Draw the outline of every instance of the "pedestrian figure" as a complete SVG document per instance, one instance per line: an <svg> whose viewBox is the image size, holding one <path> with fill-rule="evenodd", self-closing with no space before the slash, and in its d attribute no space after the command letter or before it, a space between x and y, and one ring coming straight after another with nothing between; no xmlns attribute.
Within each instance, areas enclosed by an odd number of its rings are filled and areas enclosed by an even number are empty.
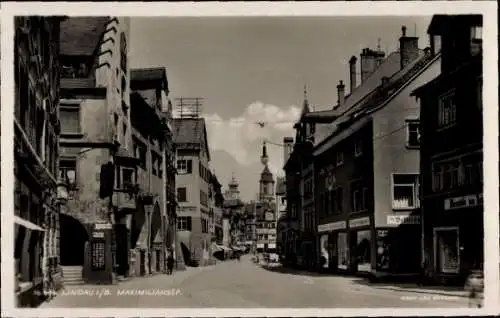
<svg viewBox="0 0 500 318"><path fill-rule="evenodd" d="M481 308L482 304L484 288L484 278L482 270L472 270L471 274L467 278L465 286L465 290L468 292L469 302L469 308Z"/></svg>
<svg viewBox="0 0 500 318"><path fill-rule="evenodd" d="M167 273L168 275L172 275L173 271L174 262L174 258L172 254L173 253L169 253L168 257L167 258Z"/></svg>
<svg viewBox="0 0 500 318"><path fill-rule="evenodd" d="M237 259L238 263L240 260L241 254L239 253L236 254Z"/></svg>

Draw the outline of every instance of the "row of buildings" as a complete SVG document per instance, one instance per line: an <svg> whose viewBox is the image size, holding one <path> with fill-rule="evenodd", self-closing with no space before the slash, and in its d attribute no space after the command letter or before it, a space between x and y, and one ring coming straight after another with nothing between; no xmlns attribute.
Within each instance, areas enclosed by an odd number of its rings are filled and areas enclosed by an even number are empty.
<svg viewBox="0 0 500 318"><path fill-rule="evenodd" d="M205 124L198 112L182 112L182 117L174 118L173 106L169 96L169 84L165 68L131 69L128 62L130 24L128 18L103 17L16 17L15 22L14 68L15 88L14 122L15 134L15 182L14 193L16 293L19 306L35 306L61 284L98 283L112 283L127 277L164 272L168 253L174 254L177 269L213 263L213 252L224 241L223 218L227 218L221 184L210 168L210 155Z"/></svg>
<svg viewBox="0 0 500 318"><path fill-rule="evenodd" d="M399 41L399 50L388 55L384 52L367 48L361 51L359 65L355 56L349 60L350 81L348 94L342 80L337 87L338 101L329 109L314 112L305 97L301 117L295 126L296 136L284 138L287 210L278 221L280 251L286 264L338 272L367 273L374 277L413 274L424 268L428 275L443 283L461 282L471 269L482 267L483 257L482 75L482 16L457 16L435 15L428 28L430 47L419 49L417 37L408 36L404 26ZM361 73L361 82L357 83L357 73Z"/></svg>

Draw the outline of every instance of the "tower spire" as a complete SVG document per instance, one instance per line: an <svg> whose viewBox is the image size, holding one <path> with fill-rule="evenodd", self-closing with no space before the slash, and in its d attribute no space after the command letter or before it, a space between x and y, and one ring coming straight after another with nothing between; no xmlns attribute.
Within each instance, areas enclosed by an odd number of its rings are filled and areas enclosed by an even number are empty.
<svg viewBox="0 0 500 318"><path fill-rule="evenodd" d="M303 90L304 96L304 101L307 101L307 85L308 84L304 83L304 92Z"/></svg>
<svg viewBox="0 0 500 318"><path fill-rule="evenodd" d="M381 38L378 38L377 43L377 51L380 51L381 49Z"/></svg>

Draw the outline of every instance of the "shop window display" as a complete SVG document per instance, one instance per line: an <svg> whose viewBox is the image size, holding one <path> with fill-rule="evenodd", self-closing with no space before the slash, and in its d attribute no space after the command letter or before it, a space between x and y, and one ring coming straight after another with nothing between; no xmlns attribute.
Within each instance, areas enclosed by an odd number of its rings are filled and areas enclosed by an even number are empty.
<svg viewBox="0 0 500 318"><path fill-rule="evenodd" d="M347 233L338 233L337 240L337 250L338 262L337 266L340 270L341 269L347 270L349 265L349 259L347 241Z"/></svg>
<svg viewBox="0 0 500 318"><path fill-rule="evenodd" d="M371 271L371 234L370 230L358 231L357 234L356 259L357 265L357 271Z"/></svg>
<svg viewBox="0 0 500 318"><path fill-rule="evenodd" d="M328 248L329 244L328 239L328 235L322 235L321 238L321 260L320 258L321 266L324 268L328 268L329 266L329 257Z"/></svg>
<svg viewBox="0 0 500 318"><path fill-rule="evenodd" d="M378 230L377 233L377 269L380 270L389 270L390 266L390 244L387 230Z"/></svg>
<svg viewBox="0 0 500 318"><path fill-rule="evenodd" d="M459 249L458 234L458 230L454 229L435 229L436 246L437 250L436 251L438 270L442 273L459 273Z"/></svg>

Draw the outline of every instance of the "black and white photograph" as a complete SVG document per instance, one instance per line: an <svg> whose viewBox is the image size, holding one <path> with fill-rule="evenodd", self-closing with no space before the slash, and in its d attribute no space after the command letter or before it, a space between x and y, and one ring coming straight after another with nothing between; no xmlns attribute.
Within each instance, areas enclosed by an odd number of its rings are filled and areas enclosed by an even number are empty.
<svg viewBox="0 0 500 318"><path fill-rule="evenodd" d="M9 293L9 308L44 313L66 309L65 316L75 315L78 309L156 309L240 309L239 314L256 309L303 309L407 309L414 313L437 308L478 315L486 309L498 308L499 243L488 250L485 242L498 235L498 187L494 198L485 186L498 183L498 127L486 122L497 119L498 100L484 97L487 89L485 55L498 53L486 49L486 34L497 31L495 25L487 24L488 1L469 12L436 10L412 14L372 14L366 9L356 15L330 14L173 15L166 14L122 14L118 7L84 14L72 10L38 11L2 10L2 294ZM496 170L486 169L491 148L496 152ZM492 144L487 146L486 130L496 129ZM12 62L5 68L6 49ZM484 291L495 291L491 300Z"/></svg>

